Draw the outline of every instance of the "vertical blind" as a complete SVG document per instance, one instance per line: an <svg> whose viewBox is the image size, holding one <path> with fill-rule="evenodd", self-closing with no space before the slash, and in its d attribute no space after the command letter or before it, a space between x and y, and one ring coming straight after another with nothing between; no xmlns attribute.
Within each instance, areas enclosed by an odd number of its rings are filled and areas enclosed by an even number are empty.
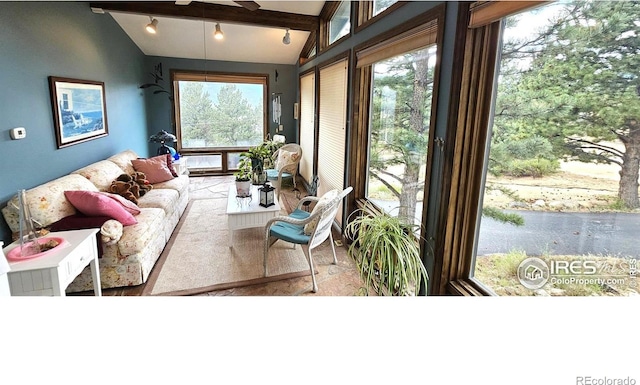
<svg viewBox="0 0 640 385"><path fill-rule="evenodd" d="M300 133L300 144L303 156L300 162L300 174L308 183L312 183L313 174L315 143L314 121L315 109L315 74L312 72L300 78Z"/></svg>
<svg viewBox="0 0 640 385"><path fill-rule="evenodd" d="M344 59L334 64L320 69L320 84L318 158L318 177L319 181L318 192L318 197L333 189L343 190L344 186L346 128L347 80L347 60ZM342 224L342 204L336 216L338 223Z"/></svg>

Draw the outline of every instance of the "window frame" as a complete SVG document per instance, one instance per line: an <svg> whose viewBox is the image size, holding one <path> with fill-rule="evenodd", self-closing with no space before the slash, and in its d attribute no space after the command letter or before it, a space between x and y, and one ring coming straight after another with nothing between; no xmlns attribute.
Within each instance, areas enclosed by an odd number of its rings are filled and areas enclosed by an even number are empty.
<svg viewBox="0 0 640 385"><path fill-rule="evenodd" d="M353 72L352 65L353 61L349 51L345 51L334 56L329 59L324 61L316 66L315 101L316 106L315 115L316 136L314 145L315 149L315 153L314 158L315 162L314 169L316 176L320 177L319 165L322 154L320 154L321 130L322 126L321 117L322 113L321 84L321 71L325 68L330 67L342 61L346 61L346 76L347 84L345 84L347 105L346 106L344 127L345 149L343 169L345 177L343 179L342 188L349 186L347 174L349 174L350 166L348 155L351 148L349 141L351 133L350 113L348 104L350 92L350 86ZM341 216L340 224L342 229L346 223L346 219L349 205L343 205L336 217ZM323 187L319 187L318 194L319 195ZM323 183L319 180L319 186Z"/></svg>
<svg viewBox="0 0 640 385"><path fill-rule="evenodd" d="M356 19L355 33L357 33L387 16L408 3L407 1L398 1L377 15L373 16L373 2L371 1L360 0L354 5L356 9L355 11Z"/></svg>
<svg viewBox="0 0 640 385"><path fill-rule="evenodd" d="M313 116L313 152L311 157L312 169L312 175L317 176L318 154L318 150L319 126L318 115L319 93L319 72L316 67L310 69L299 74L298 83L298 88L300 92L298 103L299 107L298 122L298 138L303 138L302 128L303 122L302 117L303 113L302 92L302 79L308 76L312 75L314 80L313 89L313 111L311 112ZM308 188L312 182L311 180L307 181L303 176L303 181Z"/></svg>
<svg viewBox="0 0 640 385"><path fill-rule="evenodd" d="M502 18L547 3L547 1L526 1L513 3L508 1L480 1L470 4L461 4L458 11L454 53L454 62L451 98L444 149L443 183L440 191L441 197L438 216L444 230L438 232L435 242L435 255L440 256L435 261L434 271L439 272L430 279L430 293L437 295L490 296L494 294L476 279L470 276L475 258L475 245L487 141L496 85L495 72L498 66L499 50L502 28Z"/></svg>
<svg viewBox="0 0 640 385"><path fill-rule="evenodd" d="M249 147L227 147L223 146L217 147L195 148L183 148L181 144L180 112L179 108L180 104L180 93L178 85L178 81L192 81L215 82L249 84L261 84L263 87L263 139L267 136L269 127L268 123L270 114L269 103L269 74L255 73L211 72L206 71L172 69L170 75L172 87L173 102L172 117L177 139L176 149L182 156L195 155L220 155L222 164L220 169L211 169L201 173L206 174L226 174L238 170L228 166L228 155L234 153L248 151Z"/></svg>
<svg viewBox="0 0 640 385"><path fill-rule="evenodd" d="M353 186L354 191L347 203L347 212L352 212L366 202L378 207L366 198L368 161L368 151L361 151L369 148L369 115L371 99L372 81L372 64L357 67L357 60L358 54L374 47L378 48L394 44L398 38L419 27L435 23L436 33L435 41L438 51L434 72L434 80L431 107L430 126L428 143L431 149L427 152L426 174L424 185L424 202L429 202L430 183L432 172L434 152L436 146L435 126L437 118L437 107L441 66L441 53L444 34L444 21L446 5L442 4L405 22L400 25L365 42L354 47L353 54L356 60L352 60L353 64L353 89L355 90L353 110L351 116L351 121L354 122L351 135L351 143L349 149L352 156L349 168L349 185ZM421 253L424 257L427 246L425 226L421 226L420 241ZM424 204L422 214L422 223L426 223L428 205Z"/></svg>
<svg viewBox="0 0 640 385"><path fill-rule="evenodd" d="M318 43L316 51L317 53L323 53L330 49L330 48L338 45L352 36L354 27L353 18L353 2L345 0L343 1L326 1L324 6L319 15L319 30ZM330 23L342 3L350 3L350 32L329 45L329 39Z"/></svg>

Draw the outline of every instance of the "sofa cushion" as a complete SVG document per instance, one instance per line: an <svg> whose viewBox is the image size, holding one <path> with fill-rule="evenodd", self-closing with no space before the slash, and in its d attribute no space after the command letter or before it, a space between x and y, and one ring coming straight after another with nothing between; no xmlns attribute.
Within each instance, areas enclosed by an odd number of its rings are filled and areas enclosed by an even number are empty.
<svg viewBox="0 0 640 385"><path fill-rule="evenodd" d="M139 219L138 223L134 225L124 227L122 236L116 245L121 256L128 256L137 254L143 252L149 245L149 241L163 232L164 222L166 217L162 209L154 208L142 208L141 213L137 218Z"/></svg>
<svg viewBox="0 0 640 385"><path fill-rule="evenodd" d="M112 181L125 172L125 171L112 162L107 160L103 160L89 165L71 173L81 175L90 181L101 191L108 191Z"/></svg>
<svg viewBox="0 0 640 385"><path fill-rule="evenodd" d="M168 167L167 161L167 157L163 155L158 156L147 159L138 159L132 160L133 167L136 171L143 172L146 176L148 181L153 184L164 182L173 179L174 177Z"/></svg>
<svg viewBox="0 0 640 385"><path fill-rule="evenodd" d="M172 214L178 204L179 196L178 191L171 189L160 189L154 188L138 199L138 206L141 208L161 208L168 215Z"/></svg>
<svg viewBox="0 0 640 385"><path fill-rule="evenodd" d="M135 171L131 162L134 159L140 158L134 151L130 150L125 150L106 159L116 164L120 168L127 174L133 174Z"/></svg>
<svg viewBox="0 0 640 385"><path fill-rule="evenodd" d="M189 182L189 177L186 175L181 175L168 181L163 182L153 185L153 189L170 189L178 191L180 195L181 195L188 190Z"/></svg>
<svg viewBox="0 0 640 385"><path fill-rule="evenodd" d="M79 175L67 175L40 185L26 191L26 197L32 217L38 224L44 227L48 226L52 223L77 212L73 205L65 198L64 191L69 190L77 190L98 191L96 187L85 178ZM16 194L7 204L2 210L5 219L10 228L14 232L19 231L19 219L18 198Z"/></svg>
<svg viewBox="0 0 640 385"><path fill-rule="evenodd" d="M124 226L132 225L137 223L136 219L132 214L125 210L120 202L100 192L96 192L77 190L71 190L64 193L66 197L77 210L88 216L107 216L120 222Z"/></svg>

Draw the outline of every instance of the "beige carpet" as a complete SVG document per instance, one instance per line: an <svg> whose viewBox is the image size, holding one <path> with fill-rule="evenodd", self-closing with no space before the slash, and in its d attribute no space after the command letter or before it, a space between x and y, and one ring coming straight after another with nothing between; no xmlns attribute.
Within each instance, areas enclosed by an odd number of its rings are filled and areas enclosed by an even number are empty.
<svg viewBox="0 0 640 385"><path fill-rule="evenodd" d="M229 247L226 210L227 197L212 199L201 199L190 202L177 227L152 272L143 291L143 295L188 295L297 277L310 275L309 267L300 245L293 249L290 244L281 241L277 242L270 248L268 276L264 277L263 262L263 250L264 228L257 228L238 230L234 233L234 248Z"/></svg>

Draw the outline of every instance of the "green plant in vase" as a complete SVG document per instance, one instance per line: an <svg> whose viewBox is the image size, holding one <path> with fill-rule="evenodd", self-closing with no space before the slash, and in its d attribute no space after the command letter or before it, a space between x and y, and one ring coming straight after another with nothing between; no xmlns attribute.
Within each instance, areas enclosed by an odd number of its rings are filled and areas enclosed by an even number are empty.
<svg viewBox="0 0 640 385"><path fill-rule="evenodd" d="M406 223L400 218L377 212L368 208L355 211L356 218L347 224L345 231L345 236L352 241L347 253L354 258L367 292L371 289L378 295L415 295L419 293L421 283L427 284L428 276L427 272L422 262L420 252L419 238L415 234L420 225Z"/></svg>
<svg viewBox="0 0 640 385"><path fill-rule="evenodd" d="M251 160L248 158L242 158L238 163L238 170L234 174L235 178L236 190L236 196L241 197L247 197L251 195L251 181L252 175Z"/></svg>
<svg viewBox="0 0 640 385"><path fill-rule="evenodd" d="M235 180L240 182L245 181L251 181L252 172L251 159L244 157L239 160L238 165L238 170L234 174Z"/></svg>

